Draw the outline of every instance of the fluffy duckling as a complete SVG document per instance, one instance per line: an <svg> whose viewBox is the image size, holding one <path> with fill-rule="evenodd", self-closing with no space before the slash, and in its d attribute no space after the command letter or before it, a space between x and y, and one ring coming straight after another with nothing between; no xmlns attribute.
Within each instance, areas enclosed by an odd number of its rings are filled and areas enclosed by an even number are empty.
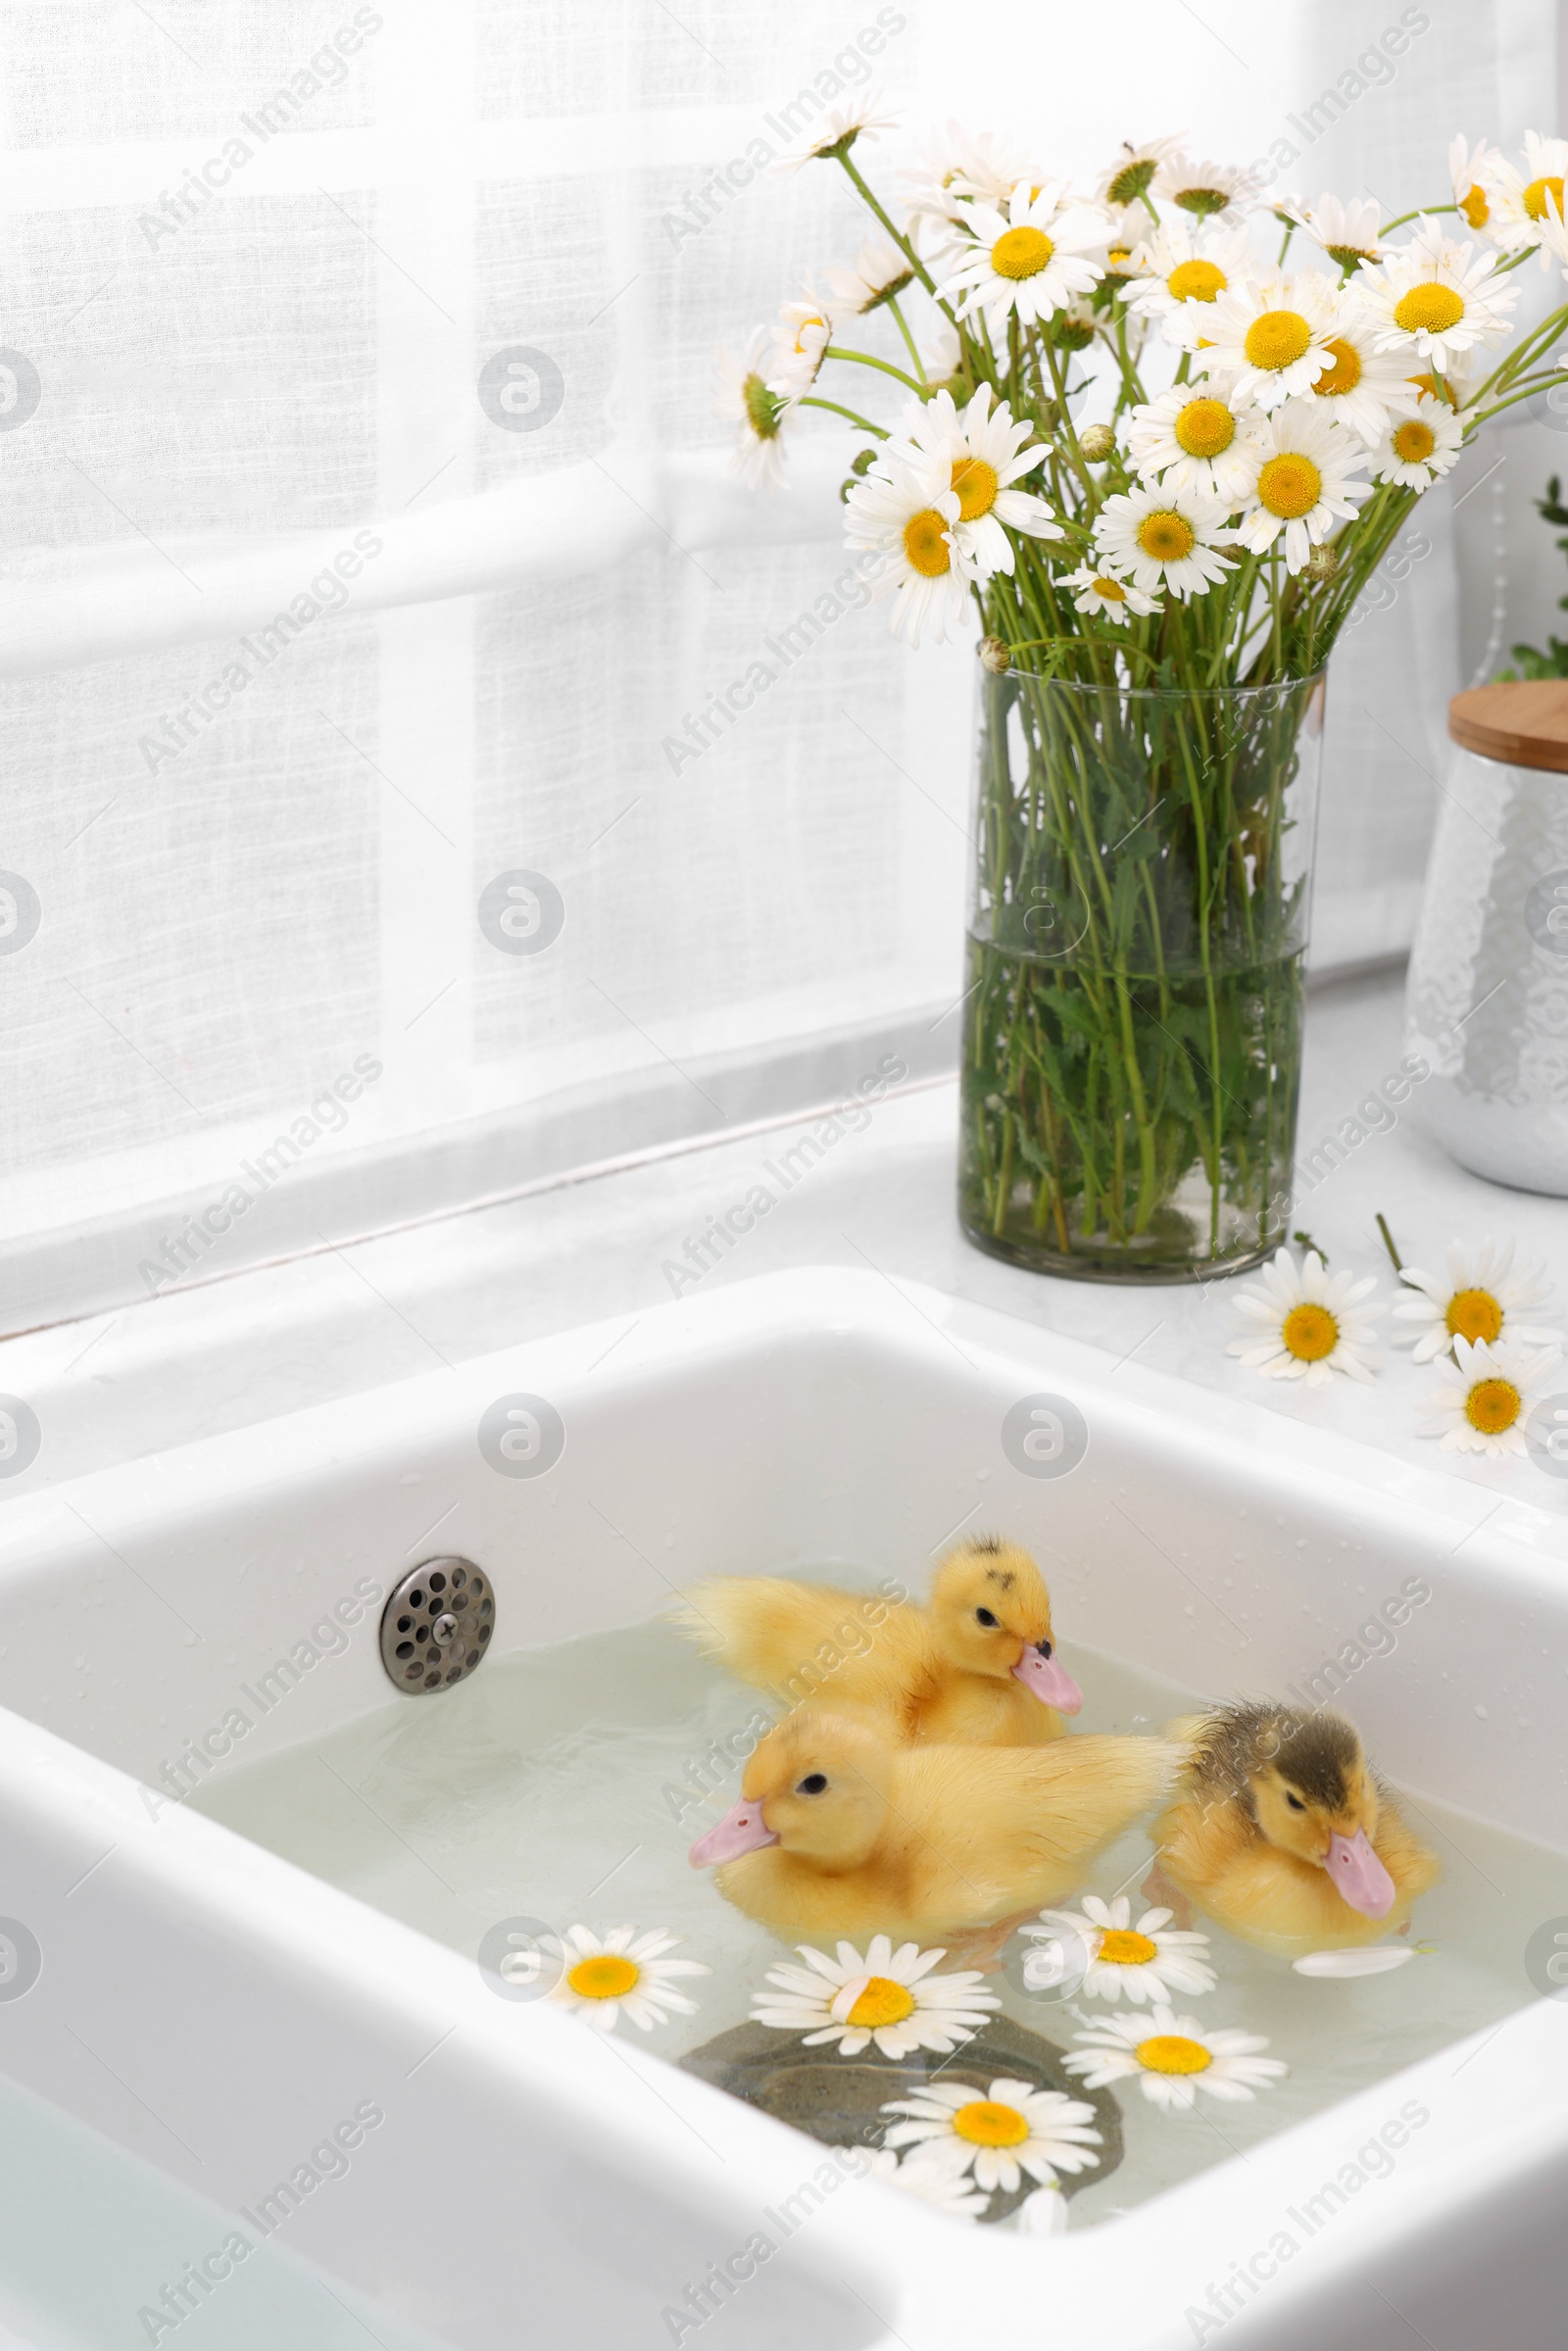
<svg viewBox="0 0 1568 2351"><path fill-rule="evenodd" d="M834 1588L771 1578L717 1578L695 1589L676 1622L702 1648L739 1677L794 1704L808 1700L874 1716L886 1737L901 1744L1038 1745L1063 1734L1062 1716L1079 1712L1083 1693L1054 1654L1049 1592L1036 1563L1021 1547L983 1537L956 1547L937 1569L928 1605L886 1604Z"/></svg>
<svg viewBox="0 0 1568 2351"><path fill-rule="evenodd" d="M1292 1958L1325 1948L1370 1942L1408 1926L1412 1903L1441 1877L1439 1861L1419 1841L1372 1772L1355 1729L1341 1716L1266 1704L1240 1704L1171 1724L1167 1736L1182 1741L1190 1756L1182 1787L1157 1825L1158 1870L1178 1893L1244 1942Z"/></svg>
<svg viewBox="0 0 1568 2351"><path fill-rule="evenodd" d="M1089 1735L1046 1747L891 1746L866 1718L803 1708L785 1719L760 1741L745 1765L742 1799L689 1850L693 1866L721 1865L716 1883L726 1899L783 1939L877 1932L951 1947L970 1928L1025 1917L1076 1889L1091 1859L1169 1791L1183 1761L1182 1749L1159 1739Z"/></svg>

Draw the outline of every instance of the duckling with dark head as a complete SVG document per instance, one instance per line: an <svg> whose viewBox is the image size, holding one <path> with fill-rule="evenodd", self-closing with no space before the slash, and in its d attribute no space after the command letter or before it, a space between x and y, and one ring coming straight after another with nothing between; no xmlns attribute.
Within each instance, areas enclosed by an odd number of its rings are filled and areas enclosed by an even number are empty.
<svg viewBox="0 0 1568 2351"><path fill-rule="evenodd" d="M1439 1862L1410 1830L1391 1793L1375 1777L1355 1728L1340 1715L1262 1702L1236 1704L1172 1724L1167 1735L1185 1745L1189 1758L1182 1786L1155 1829L1160 1871L1177 1892L1245 1942L1293 1958L1316 1950L1367 1942L1407 1928L1413 1901L1441 1876Z"/></svg>

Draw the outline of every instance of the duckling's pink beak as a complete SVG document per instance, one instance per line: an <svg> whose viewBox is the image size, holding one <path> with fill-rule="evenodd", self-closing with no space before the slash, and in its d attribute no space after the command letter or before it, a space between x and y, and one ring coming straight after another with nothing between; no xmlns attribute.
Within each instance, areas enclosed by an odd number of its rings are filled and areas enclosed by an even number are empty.
<svg viewBox="0 0 1568 2351"><path fill-rule="evenodd" d="M1363 1829L1350 1840L1338 1834L1333 1836L1324 1865L1344 1900L1355 1911L1370 1918L1381 1919L1387 1915L1395 1903L1396 1890L1391 1876L1375 1852Z"/></svg>
<svg viewBox="0 0 1568 2351"><path fill-rule="evenodd" d="M1066 1715L1076 1715L1083 1706L1083 1693L1074 1680L1047 1650L1049 1643L1040 1647L1026 1646L1021 1658L1011 1671L1041 1701Z"/></svg>
<svg viewBox="0 0 1568 2351"><path fill-rule="evenodd" d="M688 1858L693 1867L704 1868L732 1860L748 1852L779 1843L778 1836L766 1828L760 1803L744 1799L734 1805L716 1825L691 1845Z"/></svg>

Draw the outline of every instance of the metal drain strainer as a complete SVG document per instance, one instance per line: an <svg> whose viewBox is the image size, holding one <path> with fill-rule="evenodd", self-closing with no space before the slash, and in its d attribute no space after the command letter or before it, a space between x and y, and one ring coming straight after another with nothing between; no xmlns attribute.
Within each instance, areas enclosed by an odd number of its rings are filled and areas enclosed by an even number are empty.
<svg viewBox="0 0 1568 2351"><path fill-rule="evenodd" d="M389 1596L381 1619L381 1659L390 1678L407 1694L420 1694L456 1684L477 1670L494 1632L494 1593L488 1577L463 1557L442 1556L428 1559L405 1576Z"/></svg>

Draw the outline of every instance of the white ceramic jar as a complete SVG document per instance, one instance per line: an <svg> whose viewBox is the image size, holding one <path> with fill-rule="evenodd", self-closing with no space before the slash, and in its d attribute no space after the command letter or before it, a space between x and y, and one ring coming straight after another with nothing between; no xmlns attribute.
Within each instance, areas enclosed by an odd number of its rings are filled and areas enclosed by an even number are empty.
<svg viewBox="0 0 1568 2351"><path fill-rule="evenodd" d="M1568 1196L1568 680L1494 684L1454 697L1448 730L1460 748L1447 772L1409 971L1406 1031L1409 1050L1426 1057L1433 1075L1421 1090L1422 1117L1456 1160L1492 1181L1535 1192Z"/></svg>

